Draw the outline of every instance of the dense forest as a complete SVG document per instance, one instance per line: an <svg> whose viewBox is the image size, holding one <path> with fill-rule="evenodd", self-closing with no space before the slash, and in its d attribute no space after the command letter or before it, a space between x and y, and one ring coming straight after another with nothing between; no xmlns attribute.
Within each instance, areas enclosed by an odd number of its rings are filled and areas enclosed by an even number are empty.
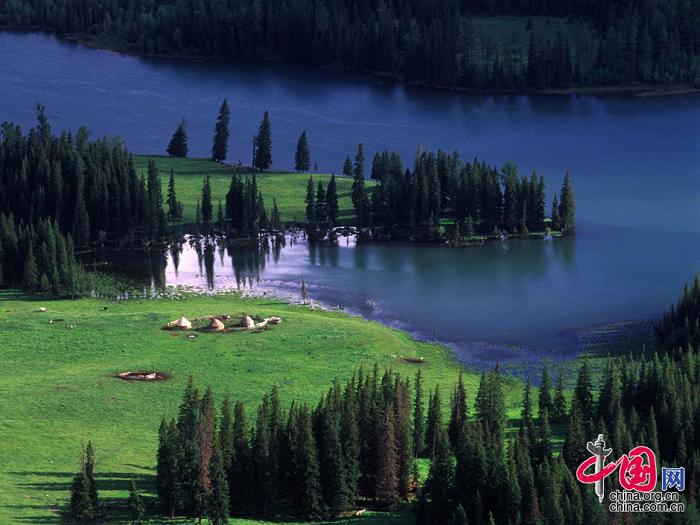
<svg viewBox="0 0 700 525"><path fill-rule="evenodd" d="M147 182L137 176L129 153L120 141L108 139L91 140L87 129L82 127L75 133L53 134L42 106L37 107L38 125L25 134L16 124L3 123L0 132L0 257L0 284L21 284L25 290L48 292L58 295L73 295L90 290L84 272L75 259L75 250L111 241L131 243L157 237L163 233L164 221L160 181L156 169L150 169Z"/></svg>
<svg viewBox="0 0 700 525"><path fill-rule="evenodd" d="M263 399L250 418L243 403L225 399L218 411L212 390L208 388L202 395L190 380L176 418L161 420L157 458L157 482L160 507L164 515L208 516L214 524L226 523L229 515L272 519L287 516L308 520L336 517L361 506L388 508L400 501L413 501L417 524L533 523L581 525L606 522L606 506L599 503L591 486L579 483L573 473L589 455L584 444L602 433L617 459L641 443L655 452L659 466L685 466L684 520L689 523L698 518L697 500L700 477L700 395L700 357L697 346L686 341L682 348L663 350L650 356L609 358L601 374L595 374L584 356L570 400L564 391L564 378L561 369L553 387L547 366L543 367L536 399L529 380L524 387L518 428L508 429L500 367L483 373L477 391L468 393L461 376L445 401L439 386L425 395L420 370L412 382L389 370L357 371L346 384L335 383L314 407L296 403L282 407L276 386ZM416 458L430 459L427 478L419 480ZM625 523L647 523L649 517L644 514L624 514ZM565 438L560 452L553 443L553 424ZM617 476L610 476L606 493L621 488ZM653 523L673 522L673 515L658 513ZM698 323L697 309L691 322Z"/></svg>
<svg viewBox="0 0 700 525"><path fill-rule="evenodd" d="M700 75L700 3L696 0L602 1L446 0L438 2L419 0L289 0L283 3L271 0L202 0L196 3L183 0L105 0L57 2L53 0L0 0L0 25L49 30L65 36L97 37L99 43L135 53L207 56L259 60L282 60L320 65L336 65L350 70L378 72L429 85L485 89L538 89L586 86L648 84L660 85L697 83ZM503 18L504 30L496 31L484 20L497 15L512 15L518 18Z"/></svg>

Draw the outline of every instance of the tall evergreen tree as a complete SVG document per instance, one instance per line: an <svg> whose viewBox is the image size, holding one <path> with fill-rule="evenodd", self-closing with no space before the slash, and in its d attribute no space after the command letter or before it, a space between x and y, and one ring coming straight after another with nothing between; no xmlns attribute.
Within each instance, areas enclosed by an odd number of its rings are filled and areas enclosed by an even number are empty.
<svg viewBox="0 0 700 525"><path fill-rule="evenodd" d="M560 195L559 210L559 214L561 222L561 228L564 233L573 233L575 225L575 199L571 176L567 173L564 179Z"/></svg>
<svg viewBox="0 0 700 525"><path fill-rule="evenodd" d="M542 413L546 410L551 413L553 408L551 394L551 382L547 365L545 362L542 371L539 390L538 409L539 416L542 417Z"/></svg>
<svg viewBox="0 0 700 525"><path fill-rule="evenodd" d="M173 221L182 217L182 204L178 201L177 196L175 183L174 170L171 168L168 186L167 201L168 209L167 216Z"/></svg>
<svg viewBox="0 0 700 525"><path fill-rule="evenodd" d="M209 474L211 482L211 486L208 497L207 508L207 515L212 525L224 525L228 523L229 509L229 489L224 466L224 461L219 443L215 441L209 467Z"/></svg>
<svg viewBox="0 0 700 525"><path fill-rule="evenodd" d="M133 478L130 483L128 503L129 516L133 524L140 524L145 514L145 508L141 497L138 491Z"/></svg>
<svg viewBox="0 0 700 525"><path fill-rule="evenodd" d="M269 115L268 111L265 111L263 118L258 130L255 141L255 150L254 167L261 170L265 170L269 169L272 163L272 148L271 127Z"/></svg>
<svg viewBox="0 0 700 525"><path fill-rule="evenodd" d="M230 112L227 99L224 99L220 107L216 123L212 149L212 153L211 160L218 162L222 162L226 159L228 150Z"/></svg>
<svg viewBox="0 0 700 525"><path fill-rule="evenodd" d="M415 384L414 413L413 411L413 438L414 456L417 457L422 455L425 449L425 433L424 418L423 395L423 382L421 369L419 369L416 375Z"/></svg>
<svg viewBox="0 0 700 525"><path fill-rule="evenodd" d="M339 209L336 179L334 174L332 174L326 191L326 207L327 221L329 226L332 227L336 225L338 220L338 213Z"/></svg>
<svg viewBox="0 0 700 525"><path fill-rule="evenodd" d="M187 157L188 151L188 146L187 144L188 138L186 130L186 125L184 117L176 129L167 148L167 152L169 156L182 158Z"/></svg>
<svg viewBox="0 0 700 525"><path fill-rule="evenodd" d="M295 170L299 172L307 172L310 168L310 154L306 131L304 130L298 139L295 156Z"/></svg>

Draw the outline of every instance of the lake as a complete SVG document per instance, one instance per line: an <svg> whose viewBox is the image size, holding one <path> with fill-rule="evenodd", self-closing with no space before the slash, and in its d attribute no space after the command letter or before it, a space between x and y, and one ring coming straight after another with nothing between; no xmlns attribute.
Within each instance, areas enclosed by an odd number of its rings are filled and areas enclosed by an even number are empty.
<svg viewBox="0 0 700 525"><path fill-rule="evenodd" d="M360 141L366 145L368 157L385 148L398 151L407 164L418 148L458 150L464 158L479 157L493 163L516 162L521 174L544 173L548 183L548 202L567 171L572 172L577 198L577 236L553 241L516 241L464 249L405 245L317 246L289 242L279 253L215 249L209 258L209 284L194 249L184 247L176 274L171 254L156 263L157 275L168 283L231 286L240 281L283 296L297 293L302 274L313 298L454 346L467 363L521 358L525 347L527 355L569 355L576 347L571 335L578 328L657 317L677 298L683 285L700 269L700 97L696 95L649 98L598 98L581 96L486 95L429 90L369 77L294 66L131 57L63 42L51 36L29 33L0 32L0 120L13 120L26 128L34 124L35 102L44 104L54 129L75 129L83 123L97 135L120 135L135 153L163 153L171 134L182 117L188 120L191 156L209 155L215 117L222 98L227 97L231 105L232 136L228 160L249 162L252 137L264 111L269 109L272 125L274 167L291 168L297 136L306 128L313 158L323 172L339 172L345 155L352 154Z"/></svg>

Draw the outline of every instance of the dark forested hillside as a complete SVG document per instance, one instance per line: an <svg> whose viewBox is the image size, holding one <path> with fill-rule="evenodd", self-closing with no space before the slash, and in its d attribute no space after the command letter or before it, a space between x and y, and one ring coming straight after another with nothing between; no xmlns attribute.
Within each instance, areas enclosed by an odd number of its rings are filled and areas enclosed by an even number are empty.
<svg viewBox="0 0 700 525"><path fill-rule="evenodd" d="M65 35L97 38L99 44L137 53L210 56L262 60L282 60L386 73L409 81L441 86L493 89L540 89L644 83L657 85L697 83L700 73L700 2L696 0L588 0L577 2L553 0L528 1L522 0L444 0L437 2L422 0L254 0L91 0L0 0L0 25L39 28Z"/></svg>

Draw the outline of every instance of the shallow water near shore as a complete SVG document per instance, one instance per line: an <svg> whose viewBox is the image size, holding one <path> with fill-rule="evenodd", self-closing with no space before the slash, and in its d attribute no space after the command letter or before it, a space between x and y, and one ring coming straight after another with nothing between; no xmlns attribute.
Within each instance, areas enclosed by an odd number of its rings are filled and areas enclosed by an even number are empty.
<svg viewBox="0 0 700 525"><path fill-rule="evenodd" d="M649 322L660 317L664 307L677 299L679 274L693 275L695 260L667 261L665 253L682 251L686 245L700 242L700 234L657 234L660 238L651 237L648 232L627 228L610 230L551 240L515 240L467 248L408 245L359 244L341 239L336 245L310 244L300 238L287 237L285 242L254 248L229 248L225 242L189 241L150 253L108 252L84 256L85 263L108 263L102 268L147 286L191 286L211 291L236 289L248 294L267 294L299 302L301 276L307 284L310 299L321 307L336 308L410 332L416 338L443 343L453 348L458 359L470 365L488 366L497 361L519 367L545 359L571 359L581 350L597 347L589 335L604 332L600 327L632 320ZM647 250L645 240L665 248L658 252Z"/></svg>

